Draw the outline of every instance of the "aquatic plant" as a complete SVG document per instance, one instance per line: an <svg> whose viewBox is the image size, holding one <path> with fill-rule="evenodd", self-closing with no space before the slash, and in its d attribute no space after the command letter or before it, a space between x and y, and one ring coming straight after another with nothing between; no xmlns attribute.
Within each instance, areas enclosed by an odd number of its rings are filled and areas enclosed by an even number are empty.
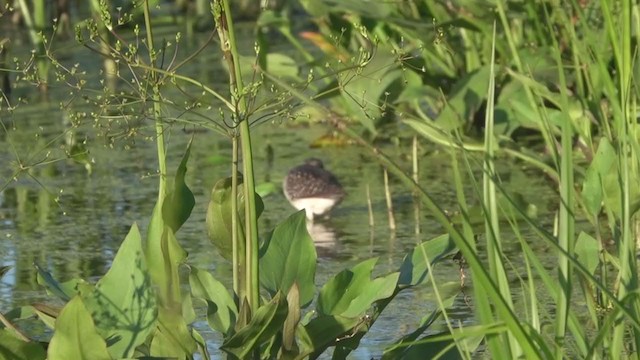
<svg viewBox="0 0 640 360"><path fill-rule="evenodd" d="M86 22L76 32L84 45L118 60L116 71L130 68L135 85L129 93L108 92L98 105L127 116L139 110L153 119L160 173L158 198L145 240L134 224L108 271L95 285L79 279L59 283L43 268L37 268L39 280L49 291L67 303L60 309L31 304L3 315L0 350L17 359L160 357L210 357L206 341L194 327L193 298L206 303L208 326L224 335L221 349L234 358L315 358L329 350L334 358L344 358L355 349L380 314L401 291L429 281L439 308L424 318L415 330L385 348L384 359L448 356L470 358L483 340L482 351L495 358L635 358L640 344L640 300L637 293L638 144L636 67L640 7L629 0L571 3L498 1L489 6L471 0L454 4L435 1L414 2L300 1L300 5L318 25L318 30L301 35L320 49L315 54L295 37L288 11L264 11L259 19L255 57L240 56L228 1L213 1L212 13L229 77L229 91L217 89L180 73L180 63L162 61L175 43L155 44L148 1L142 3L144 27L124 15L117 20L131 25L135 41L126 41L102 16ZM251 127L274 116L298 118L319 116L333 129L368 151L387 171L414 192L431 217L440 223L444 234L414 247L397 271L371 278L376 259L366 260L333 276L318 291L315 286L316 251L304 225L304 213L296 213L277 225L269 237L259 242L257 221L264 207L253 182ZM190 152L188 147L174 176L169 176L163 137L172 122L205 126L227 136L232 145L231 178L220 180L212 189L206 224L212 243L233 269L233 286L229 290L209 272L190 266L177 234L193 208L193 195L184 181ZM416 134L449 152L454 169L452 183L459 204L455 215L445 212L418 178L411 176L373 140L412 139ZM552 180L558 195L554 229L547 228L531 215L501 178L495 162L505 156L518 165L531 167ZM457 249L469 267L477 325L460 327L446 313L462 286L440 283L430 268ZM207 94L188 101L187 112L200 115L201 103L219 107L218 118L200 122L169 117L165 109L178 103L163 97L163 88L170 85ZM54 331L47 349L20 331L13 323L35 314ZM292 57L269 51L268 30L277 29L308 63L300 67ZM544 255L534 252L521 233L531 230L550 250ZM513 259L504 252L506 231L515 234L521 257ZM58 76L83 84L76 68L65 69L51 57ZM553 257L558 269L545 269L540 256ZM188 281L180 280L180 267L189 269ZM479 227L471 217L476 209L482 214ZM443 322L446 330L434 330L436 320ZM589 221L577 234L577 220ZM525 296L518 302L512 294L519 290ZM104 28L117 40L106 41ZM103 2L101 14L112 14ZM542 293L552 300L541 304ZM532 143L522 140L533 133ZM180 291L186 281L190 291Z"/></svg>

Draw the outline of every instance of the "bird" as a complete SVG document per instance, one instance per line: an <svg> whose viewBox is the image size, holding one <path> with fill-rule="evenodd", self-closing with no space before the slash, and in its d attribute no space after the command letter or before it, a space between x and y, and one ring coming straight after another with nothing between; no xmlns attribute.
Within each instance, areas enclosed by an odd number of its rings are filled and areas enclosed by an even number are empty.
<svg viewBox="0 0 640 360"><path fill-rule="evenodd" d="M305 160L304 164L295 167L290 170L284 180L283 185L283 189L285 196L292 206L299 210L305 209L307 219L312 221L316 217L320 217L328 214L330 210L341 202L344 198L346 193L336 176L324 168L323 162L319 159L315 158L310 158Z"/></svg>

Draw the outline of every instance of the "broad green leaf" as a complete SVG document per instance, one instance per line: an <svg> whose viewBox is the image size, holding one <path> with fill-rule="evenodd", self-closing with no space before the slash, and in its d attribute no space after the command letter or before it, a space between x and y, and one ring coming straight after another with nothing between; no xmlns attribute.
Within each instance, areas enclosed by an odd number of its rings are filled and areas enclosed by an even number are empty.
<svg viewBox="0 0 640 360"><path fill-rule="evenodd" d="M34 360L45 359L47 354L43 346L38 342L33 341L29 342L24 341L16 337L10 330L4 329L0 329L0 359L23 360Z"/></svg>
<svg viewBox="0 0 640 360"><path fill-rule="evenodd" d="M140 233L135 223L122 243L109 270L103 278L98 281L93 291L82 295L87 308L93 315L96 328L109 343L108 352L115 358L125 358L132 357L136 347L144 342L154 328L157 314L156 301L142 248L142 242Z"/></svg>
<svg viewBox="0 0 640 360"><path fill-rule="evenodd" d="M576 241L575 249L575 253L579 262L587 268L590 274L594 274L597 267L600 261L599 256L600 252L597 240L590 235L584 232L581 232L578 237Z"/></svg>
<svg viewBox="0 0 640 360"><path fill-rule="evenodd" d="M190 141L176 172L173 190L167 196L163 203L162 214L166 224L170 227L175 234L184 223L188 219L195 204L195 197L185 182L185 176L187 169L187 163L189 158L192 141Z"/></svg>
<svg viewBox="0 0 640 360"><path fill-rule="evenodd" d="M308 354L321 352L329 346L335 344L336 340L345 334L349 334L351 330L359 324L362 320L358 318L350 318L339 316L334 316L320 315L312 320L302 328L300 328L299 337L301 348L304 354Z"/></svg>
<svg viewBox="0 0 640 360"><path fill-rule="evenodd" d="M476 112L486 100L487 84L489 83L490 67L487 65L462 77L456 84L447 100L445 107L440 113L435 120L436 125L442 129L447 130L453 130L471 122Z"/></svg>
<svg viewBox="0 0 640 360"><path fill-rule="evenodd" d="M183 312L183 303L179 275L179 267L186 258L186 253L177 242L172 230L166 225L159 241L155 239L148 239L148 266L152 281L155 287L158 301L158 324L151 343L151 355L162 357L176 357L181 358L194 352L197 346L188 329ZM149 256L157 256L156 261L152 262ZM156 242L155 246L150 244L150 242Z"/></svg>
<svg viewBox="0 0 640 360"><path fill-rule="evenodd" d="M158 315L158 324L155 331L152 336L150 347L150 355L154 357L171 358L183 359L188 358L197 350L197 343L193 337L182 315L178 312L165 309L161 309Z"/></svg>
<svg viewBox="0 0 640 360"><path fill-rule="evenodd" d="M220 180L217 182L212 190L211 197L208 207L206 217L206 224L209 237L214 245L225 259L231 260L232 256L232 213L231 209L232 181L231 177ZM244 193L242 183L242 176L238 175L237 195L238 199L237 203L238 207L237 211L239 218L239 234L243 234L244 220ZM256 206L257 216L259 216L264 208L261 198L256 193ZM243 252L244 248L239 248L238 251ZM240 245L245 244L241 240Z"/></svg>
<svg viewBox="0 0 640 360"><path fill-rule="evenodd" d="M423 282L426 278L428 274L427 259L433 265L452 252L456 249L454 244L447 233L440 236L422 243L414 248L410 253L406 255L400 269L400 275L398 285L413 286Z"/></svg>
<svg viewBox="0 0 640 360"><path fill-rule="evenodd" d="M298 284L300 306L304 306L313 300L315 289L314 281L317 256L313 240L306 230L306 219L304 211L299 211L288 218L277 226L272 233L270 238L266 244L266 249L260 259L260 283L273 294L279 291L286 294L294 283Z"/></svg>
<svg viewBox="0 0 640 360"><path fill-rule="evenodd" d="M224 334L228 333L235 324L238 312L233 299L223 284L218 281L208 272L200 270L191 266L191 272L189 276L189 281L191 290L194 297L204 300L207 304L207 319L210 327Z"/></svg>
<svg viewBox="0 0 640 360"><path fill-rule="evenodd" d="M371 306L376 301L390 297L395 291L400 273L396 272L383 277L379 277L371 280L370 276L378 258L373 258L364 261L358 264L351 269L344 270L332 278L322 287L318 300L318 313L326 315L338 315L346 317L358 317L365 313Z"/></svg>
<svg viewBox="0 0 640 360"><path fill-rule="evenodd" d="M244 359L258 346L267 341L281 329L287 316L287 310L288 306L286 301L279 292L273 298L270 302L260 307L256 312L247 326L244 327L223 343L221 349L228 353L233 355L240 359Z"/></svg>
<svg viewBox="0 0 640 360"><path fill-rule="evenodd" d="M106 343L96 330L94 323L80 296L76 296L68 302L61 312L56 322L56 328L48 348L47 359L50 360L93 360L112 359L107 349Z"/></svg>

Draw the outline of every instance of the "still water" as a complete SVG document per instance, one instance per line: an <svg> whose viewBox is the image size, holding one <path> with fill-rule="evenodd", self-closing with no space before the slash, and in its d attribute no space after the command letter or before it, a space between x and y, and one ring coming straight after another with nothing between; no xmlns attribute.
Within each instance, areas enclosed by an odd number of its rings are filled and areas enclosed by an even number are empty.
<svg viewBox="0 0 640 360"><path fill-rule="evenodd" d="M92 122L70 130L68 117L71 111L97 111L87 104L61 111L57 101L66 98L67 89L53 87L49 102L38 102L34 93L28 104L19 106L13 113L2 113L5 130L0 132L0 201L0 265L12 267L0 282L0 311L35 302L56 303L36 282L34 263L51 272L56 279L63 280L79 277L94 281L106 272L120 243L135 221L144 230L156 200L157 188L157 164L150 120L135 119L135 124L112 124L108 131ZM270 184L274 190L264 197L265 209L260 219L260 230L262 237L294 211L280 191L281 182L289 169L309 157L319 157L344 185L348 195L342 204L333 211L331 218L311 228L319 253L316 282L319 286L341 270L369 257L379 257L376 275L398 270L405 253L418 243L440 235L443 230L423 210L416 216L416 208L411 193L391 177L390 186L397 229L389 229L382 168L369 158L364 150L354 146L310 147L313 142L330 131L322 125L297 125L282 120L260 124L253 129L256 184ZM196 205L190 218L177 235L178 241L189 252L188 263L210 271L221 281L230 284L229 264L218 255L208 239L205 227L205 214L211 188L219 180L229 175L230 141L214 131L185 132L182 126L174 125L167 132L169 170L174 171L190 137L194 139L186 180L196 197ZM421 318L436 308L428 285L403 292L386 310L363 340L363 344L353 355L353 359L368 359L379 356L386 345L415 329ZM443 209L455 212L456 202L449 154L423 142L420 146L420 181ZM503 164L504 181L545 214L552 193L543 177L513 164ZM85 142L91 162L91 174L82 165L65 157L71 135L76 142ZM410 137L393 145L381 145L383 149L395 157L405 169L410 170ZM472 299L461 299L453 307L450 317L462 325L474 323ZM436 266L435 277L441 283L459 281L459 264L448 260ZM212 355L218 358L219 339L202 320L194 325L208 338ZM375 223L370 227L367 200L368 187ZM67 62L80 61L81 56L72 51ZM194 66L192 76L204 76L201 67ZM19 163L29 165L30 169L17 173ZM21 96L28 96L29 88L17 89ZM132 130L137 131L135 136L121 136ZM472 290L467 286L465 291L470 297ZM470 199L477 199L470 188ZM268 155L273 150L273 161Z"/></svg>

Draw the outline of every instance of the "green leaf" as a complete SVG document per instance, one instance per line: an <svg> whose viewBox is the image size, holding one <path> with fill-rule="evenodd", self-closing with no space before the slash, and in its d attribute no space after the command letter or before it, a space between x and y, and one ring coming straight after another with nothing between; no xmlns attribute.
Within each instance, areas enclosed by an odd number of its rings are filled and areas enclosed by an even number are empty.
<svg viewBox="0 0 640 360"><path fill-rule="evenodd" d="M37 342L26 342L16 337L10 330L4 329L0 329L0 358L4 359L19 360L34 360L45 359L47 354L45 350L41 344Z"/></svg>
<svg viewBox="0 0 640 360"><path fill-rule="evenodd" d="M231 260L232 256L232 213L231 209L232 181L231 177L220 180L217 182L212 190L211 197L208 207L206 217L206 224L209 237L214 245L225 259ZM238 199L237 203L238 209L237 209L239 221L239 234L243 234L244 222L245 217L244 213L244 193L242 183L242 176L238 175L237 195ZM256 193L256 207L258 217L264 209L263 201ZM244 248L239 248L238 251L243 252ZM243 245L243 241L238 242Z"/></svg>
<svg viewBox="0 0 640 360"><path fill-rule="evenodd" d="M83 295L83 299L88 310L92 313L96 328L109 343L108 350L113 358L128 358L133 356L136 347L144 342L154 328L157 314L156 302L142 247L141 235L135 223L125 238L119 249L107 274L98 281L92 292Z"/></svg>
<svg viewBox="0 0 640 360"><path fill-rule="evenodd" d="M152 339L150 351L152 356L182 358L193 353L197 349L197 344L190 334L183 311L183 303L179 275L179 267L186 258L186 253L177 242L172 230L166 225L161 237L154 246L148 244L153 240L148 241L147 256L151 278L156 290L158 301L158 325ZM158 258L152 263L150 256Z"/></svg>
<svg viewBox="0 0 640 360"><path fill-rule="evenodd" d="M176 173L174 184L174 188L167 196L163 203L162 212L165 223L176 233L179 229L189 217L195 204L195 197L185 182L185 175L187 170L186 166L189 158L192 141L190 141Z"/></svg>
<svg viewBox="0 0 640 360"><path fill-rule="evenodd" d="M615 149L604 136L600 141L598 148L590 165L586 171L582 189L582 195L586 209L593 216L597 215L600 211L604 197L603 190L603 179L615 168L616 158Z"/></svg>
<svg viewBox="0 0 640 360"><path fill-rule="evenodd" d="M400 273L396 272L383 277L379 277L372 280L370 278L373 269L378 258L373 258L364 261L358 264L349 270L344 270L332 278L322 287L318 300L318 313L326 315L338 315L346 317L358 317L365 313L371 306L376 301L390 297L395 291L398 281Z"/></svg>
<svg viewBox="0 0 640 360"><path fill-rule="evenodd" d="M281 293L277 293L270 302L260 307L256 312L247 326L244 327L231 337L224 342L221 349L228 353L233 355L240 359L244 359L258 346L266 342L281 329L287 316L287 301L283 299Z"/></svg>
<svg viewBox="0 0 640 360"><path fill-rule="evenodd" d="M291 287L287 295L288 313L282 329L282 346L284 351L289 355L295 356L298 352L296 340L296 330L301 317L301 310L299 305L300 301L299 297L300 295L297 283L294 283Z"/></svg>
<svg viewBox="0 0 640 360"><path fill-rule="evenodd" d="M307 232L305 211L299 211L288 218L274 229L266 245L266 249L260 259L260 282L272 295L279 291L286 294L294 283L298 284L299 292L300 306L304 306L313 300L315 289L314 281L317 256L313 240Z"/></svg>
<svg viewBox="0 0 640 360"><path fill-rule="evenodd" d="M204 300L207 304L207 319L210 327L226 335L234 325L237 318L238 312L233 299L223 284L218 281L208 272L200 270L191 266L191 272L189 276L189 281L192 293L194 297Z"/></svg>
<svg viewBox="0 0 640 360"><path fill-rule="evenodd" d="M183 359L188 358L196 351L198 344L192 336L183 316L179 312L166 310L161 309L158 315L158 324L152 338L150 346L150 355L154 357L171 358Z"/></svg>
<svg viewBox="0 0 640 360"><path fill-rule="evenodd" d="M581 232L578 237L576 241L575 249L575 253L578 261L582 264L588 269L590 274L594 274L597 267L600 261L599 257L600 249L599 251L598 241L590 235L584 232Z"/></svg>
<svg viewBox="0 0 640 360"><path fill-rule="evenodd" d="M304 354L319 353L323 351L329 346L335 343L338 338L349 332L362 321L358 318L349 318L341 316L333 316L321 315L313 319L300 330L299 338Z"/></svg>
<svg viewBox="0 0 640 360"><path fill-rule="evenodd" d="M56 328L48 348L47 356L48 360L67 360L71 359L78 360L94 360L111 359L105 342L101 336L97 332L90 314L86 308L81 298L78 295L68 302L61 312L56 322Z"/></svg>
<svg viewBox="0 0 640 360"><path fill-rule="evenodd" d="M199 350L203 356L204 360L210 360L211 358L207 348L207 344L205 340L199 332L194 329L192 329L192 335L196 341L198 345Z"/></svg>
<svg viewBox="0 0 640 360"><path fill-rule="evenodd" d="M431 265L435 264L448 255L454 252L456 248L448 233L440 236L422 243L414 248L410 253L406 255L400 269L400 275L398 285L414 286L424 281L428 274L427 260L429 260Z"/></svg>

